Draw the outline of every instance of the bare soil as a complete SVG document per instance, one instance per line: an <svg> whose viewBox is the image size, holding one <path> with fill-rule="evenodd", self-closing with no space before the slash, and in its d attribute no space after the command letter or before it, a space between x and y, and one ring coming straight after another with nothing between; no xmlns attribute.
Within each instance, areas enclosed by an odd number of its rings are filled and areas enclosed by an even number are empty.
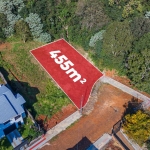
<svg viewBox="0 0 150 150"><path fill-rule="evenodd" d="M98 99L96 103L95 104L94 109L89 115L85 115L73 125L69 128L61 133L50 141L50 145L48 146L43 147L42 150L76 150L78 147L78 150L83 150L87 148L92 143L93 143L100 137L105 133L111 133L114 124L119 121L124 113L125 109L124 105L128 103L133 98L131 95L127 94L116 88L108 84L103 84L100 88L99 90Z"/></svg>
<svg viewBox="0 0 150 150"><path fill-rule="evenodd" d="M78 109L72 104L68 104L70 105L63 107L61 111L55 114L49 119L45 116L44 115L40 115L37 120L38 122L41 126L42 127L46 130L48 130L55 126L55 125L59 123L73 113Z"/></svg>
<svg viewBox="0 0 150 150"><path fill-rule="evenodd" d="M0 51L7 49L10 49L11 45L8 43L3 43L1 44L0 45Z"/></svg>

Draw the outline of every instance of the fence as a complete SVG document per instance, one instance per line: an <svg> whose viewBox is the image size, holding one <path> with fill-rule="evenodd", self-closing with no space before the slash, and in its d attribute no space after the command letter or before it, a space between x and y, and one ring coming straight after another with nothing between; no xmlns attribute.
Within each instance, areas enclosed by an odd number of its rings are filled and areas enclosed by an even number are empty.
<svg viewBox="0 0 150 150"><path fill-rule="evenodd" d="M120 129L122 125L122 121L120 120L113 126L112 133L115 134L119 131L120 131Z"/></svg>
<svg viewBox="0 0 150 150"><path fill-rule="evenodd" d="M36 121L35 120L29 111L25 108L26 113L27 111L28 116L32 121L35 125L36 123Z"/></svg>

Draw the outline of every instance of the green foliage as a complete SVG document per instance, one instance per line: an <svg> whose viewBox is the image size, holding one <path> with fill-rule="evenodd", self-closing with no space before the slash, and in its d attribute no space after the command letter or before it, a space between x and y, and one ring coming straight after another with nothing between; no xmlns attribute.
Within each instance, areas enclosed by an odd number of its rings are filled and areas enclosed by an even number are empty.
<svg viewBox="0 0 150 150"><path fill-rule="evenodd" d="M7 16L5 14L1 13L0 14L0 21L1 19L0 23L0 27L4 30L4 29L7 25L8 24L7 20Z"/></svg>
<svg viewBox="0 0 150 150"><path fill-rule="evenodd" d="M12 150L13 148L10 143L6 137L5 137L1 139L0 138L0 143L1 147L0 145L0 150L7 150L5 149L9 150Z"/></svg>
<svg viewBox="0 0 150 150"><path fill-rule="evenodd" d="M5 41L5 37L6 39L5 34L5 28L7 25L7 18L5 14L1 13L0 14L0 44Z"/></svg>
<svg viewBox="0 0 150 150"><path fill-rule="evenodd" d="M76 15L80 17L79 23L81 24L82 28L85 28L90 30L94 29L96 30L100 29L105 25L108 23L109 19L105 14L103 10L101 2L98 0L87 0L89 1L84 0L83 1L79 1L77 5L76 14Z"/></svg>
<svg viewBox="0 0 150 150"><path fill-rule="evenodd" d="M16 36L20 37L22 41L23 39L23 42L25 42L30 39L31 39L31 35L28 24L23 20L20 20L16 22L15 25L15 32Z"/></svg>
<svg viewBox="0 0 150 150"><path fill-rule="evenodd" d="M103 35L105 31L106 30L102 30L98 32L93 36L91 38L89 44L90 47L94 47L97 41L99 41L103 39Z"/></svg>
<svg viewBox="0 0 150 150"><path fill-rule="evenodd" d="M142 37L139 40L139 41L134 42L133 48L129 55L128 56L127 74L128 76L131 80L134 85L140 89L149 93L150 93L150 83L149 85L150 79L150 41L150 33L149 33L147 34L146 34Z"/></svg>
<svg viewBox="0 0 150 150"><path fill-rule="evenodd" d="M150 11L147 11L145 14L145 18L148 18L149 20L150 16Z"/></svg>
<svg viewBox="0 0 150 150"><path fill-rule="evenodd" d="M131 18L137 16L139 16L147 11L149 11L150 2L146 0L102 0L104 6L104 10L109 17L113 20L119 20L121 21L126 19L127 18Z"/></svg>
<svg viewBox="0 0 150 150"><path fill-rule="evenodd" d="M49 80L46 86L46 90L45 93L40 95L39 98L39 103L35 103L34 106L34 107L38 114L48 115L48 117L50 117L57 112L62 108L62 106L69 104L68 98L66 96L62 91L55 86L54 87L53 83Z"/></svg>
<svg viewBox="0 0 150 150"><path fill-rule="evenodd" d="M6 27L5 28L5 36L9 37L10 36L13 34L14 30L14 26L16 22L17 21L22 17L18 14L19 12L24 6L23 0L5 0L7 1L1 0L0 3L0 13L2 13L6 15L7 17L7 22L8 22Z"/></svg>
<svg viewBox="0 0 150 150"><path fill-rule="evenodd" d="M42 29L43 27L43 23L42 25L41 20L38 14L30 13L29 15L25 20L28 24L30 28L30 30L33 36L33 38L38 38L43 31Z"/></svg>
<svg viewBox="0 0 150 150"><path fill-rule="evenodd" d="M135 19L134 17L130 24L131 29L132 33L133 34L135 39L137 40L145 34L149 32L150 32L150 19L142 17L136 17Z"/></svg>
<svg viewBox="0 0 150 150"><path fill-rule="evenodd" d="M51 37L50 34L46 33L41 33L39 37L40 38L35 39L35 40L45 43L47 43L51 41Z"/></svg>
<svg viewBox="0 0 150 150"><path fill-rule="evenodd" d="M123 127L125 131L129 137L134 139L137 143L141 145L147 141L150 135L150 116L146 114L139 110L139 111L136 112L136 114L132 114L132 115L129 114L125 116L125 122L123 126Z"/></svg>
<svg viewBox="0 0 150 150"><path fill-rule="evenodd" d="M129 0L127 4L123 7L123 11L122 15L125 19L126 18L133 15L133 14L142 13L144 9L143 8L144 6L142 4L143 0Z"/></svg>
<svg viewBox="0 0 150 150"><path fill-rule="evenodd" d="M108 16L113 20L116 20L121 21L125 19L122 17L122 13L123 9L122 5L124 5L124 1L119 1L121 0L117 1L111 0L113 1L107 0L102 0L103 5L103 9Z"/></svg>
<svg viewBox="0 0 150 150"><path fill-rule="evenodd" d="M31 32L34 39L34 40L42 42L47 43L51 41L51 37L50 34L46 33L42 33L43 31L43 24L41 23L41 19L38 14L31 13L30 12L29 17L28 16L25 20L28 24Z"/></svg>
<svg viewBox="0 0 150 150"><path fill-rule="evenodd" d="M0 44L5 41L5 36L4 32L0 26Z"/></svg>
<svg viewBox="0 0 150 150"><path fill-rule="evenodd" d="M18 130L22 136L23 138L30 137L31 139L29 140L32 140L36 138L40 135L42 134L40 132L35 129L37 128L33 128L34 126L34 125L32 121L29 117L28 117L24 119L24 125L23 125L19 128L18 129Z"/></svg>
<svg viewBox="0 0 150 150"><path fill-rule="evenodd" d="M131 48L132 40L133 39L132 34L130 30L129 23L128 21L123 21L125 22L114 22L110 24L107 28L105 34L104 32L103 44L103 48L106 53L109 52L110 52L110 53L113 57L117 57L122 56Z"/></svg>
<svg viewBox="0 0 150 150"><path fill-rule="evenodd" d="M124 58L127 53L130 49L132 45L133 38L132 34L130 30L129 22L127 21L121 22L115 21L108 25L108 26L106 29L106 31L103 36L103 41L102 50L100 51L100 55L101 63L103 67L107 67L111 69L116 68L114 69L120 70L123 74L124 72Z"/></svg>

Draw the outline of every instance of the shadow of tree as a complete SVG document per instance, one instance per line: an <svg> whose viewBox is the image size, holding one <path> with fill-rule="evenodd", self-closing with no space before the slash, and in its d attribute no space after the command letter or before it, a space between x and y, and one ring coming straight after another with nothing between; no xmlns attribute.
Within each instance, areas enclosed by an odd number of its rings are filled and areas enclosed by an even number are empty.
<svg viewBox="0 0 150 150"><path fill-rule="evenodd" d="M26 100L25 107L26 107L32 111L32 115L35 117L37 113L33 106L33 104L37 102L37 100L36 96L39 92L40 94L40 92L37 87L32 87L28 84L30 83L20 81L14 78L15 79L9 80L9 75L8 71L5 68L1 67L0 66L0 71L3 75L5 78L5 79L7 82L8 83L7 86L9 86L14 94L16 93L20 93L24 98Z"/></svg>
<svg viewBox="0 0 150 150"><path fill-rule="evenodd" d="M127 102L129 103L126 103L122 106L126 109L125 110L122 115L122 119L128 114L134 114L137 110L141 109L142 111L142 104L141 106L142 102L140 101L138 101L140 100L134 97L131 97L133 98L129 101Z"/></svg>
<svg viewBox="0 0 150 150"><path fill-rule="evenodd" d="M66 150L86 150L92 143L87 137L84 137L73 147ZM93 147L93 149L96 149L98 148L94 148L94 144Z"/></svg>

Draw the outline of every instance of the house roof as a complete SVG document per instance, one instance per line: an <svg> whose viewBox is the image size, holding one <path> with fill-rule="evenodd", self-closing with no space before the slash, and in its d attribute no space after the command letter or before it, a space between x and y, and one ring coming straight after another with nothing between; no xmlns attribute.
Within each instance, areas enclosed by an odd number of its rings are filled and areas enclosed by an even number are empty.
<svg viewBox="0 0 150 150"><path fill-rule="evenodd" d="M8 89L5 85L0 85L0 123L3 123L13 118L18 115L22 114L24 111L23 107L22 106L25 102L24 98L19 94L14 95L11 91L12 90Z"/></svg>

